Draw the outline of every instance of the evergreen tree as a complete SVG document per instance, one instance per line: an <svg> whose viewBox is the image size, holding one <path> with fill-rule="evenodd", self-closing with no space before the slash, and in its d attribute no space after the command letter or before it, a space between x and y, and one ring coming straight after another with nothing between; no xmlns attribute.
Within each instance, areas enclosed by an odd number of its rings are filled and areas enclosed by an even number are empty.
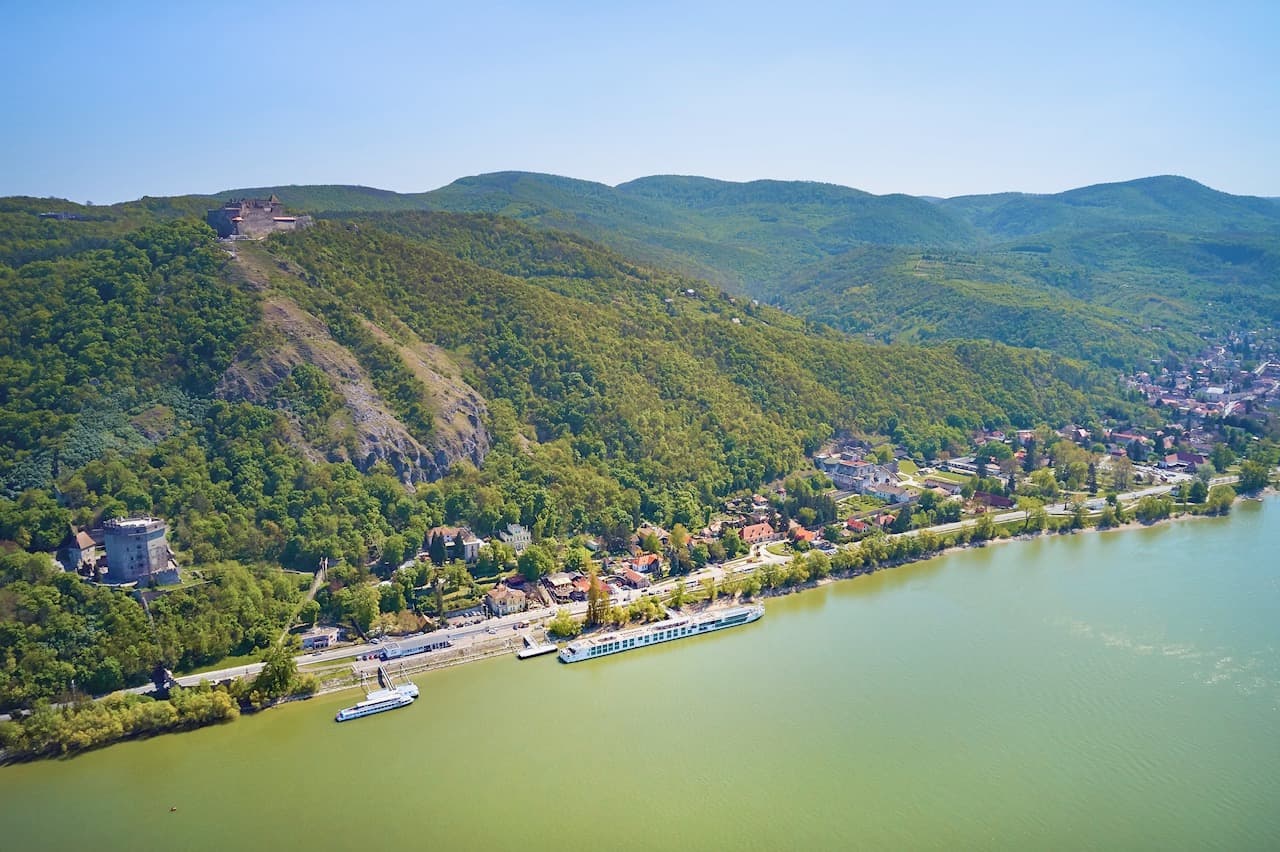
<svg viewBox="0 0 1280 852"><path fill-rule="evenodd" d="M587 595L587 608L586 621L588 626L599 626L603 624L607 615L609 604L608 595L598 577L598 571L594 563L591 563L588 570L589 584Z"/></svg>
<svg viewBox="0 0 1280 852"><path fill-rule="evenodd" d="M1207 484L1200 479L1196 479L1191 484L1188 496L1188 501L1192 503L1202 503L1206 500L1209 490Z"/></svg>
<svg viewBox="0 0 1280 852"><path fill-rule="evenodd" d="M444 578L437 572L433 580L433 588L435 603L436 614L439 619L443 620L445 616L445 609L443 595Z"/></svg>
<svg viewBox="0 0 1280 852"><path fill-rule="evenodd" d="M437 531L432 535L428 550L430 558L434 565L439 566L443 566L448 557L448 549L443 534Z"/></svg>
<svg viewBox="0 0 1280 852"><path fill-rule="evenodd" d="M895 533L902 533L911 529L912 525L912 510L908 507L904 507L897 515L891 527L891 531Z"/></svg>

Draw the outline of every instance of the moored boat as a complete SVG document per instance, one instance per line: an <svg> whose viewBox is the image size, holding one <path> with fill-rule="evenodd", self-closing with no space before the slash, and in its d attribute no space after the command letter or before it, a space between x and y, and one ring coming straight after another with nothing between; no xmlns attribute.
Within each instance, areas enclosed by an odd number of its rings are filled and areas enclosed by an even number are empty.
<svg viewBox="0 0 1280 852"><path fill-rule="evenodd" d="M413 703L420 693L416 684L410 682L393 688L376 690L367 694L366 699L353 706L339 711L335 718L338 723L406 706Z"/></svg>
<svg viewBox="0 0 1280 852"><path fill-rule="evenodd" d="M559 658L562 662L571 663L697 635L746 624L759 619L764 613L763 605L753 604L732 607L668 620L628 630L580 639L567 645L560 651Z"/></svg>

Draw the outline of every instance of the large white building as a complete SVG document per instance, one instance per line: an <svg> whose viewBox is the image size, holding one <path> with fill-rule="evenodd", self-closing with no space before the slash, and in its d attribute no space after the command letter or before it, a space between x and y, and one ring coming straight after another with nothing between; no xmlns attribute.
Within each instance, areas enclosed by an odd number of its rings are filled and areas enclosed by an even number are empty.
<svg viewBox="0 0 1280 852"><path fill-rule="evenodd" d="M505 531L499 532L500 540L512 547L516 554L520 554L532 544L532 535L528 529L519 524L508 524Z"/></svg>

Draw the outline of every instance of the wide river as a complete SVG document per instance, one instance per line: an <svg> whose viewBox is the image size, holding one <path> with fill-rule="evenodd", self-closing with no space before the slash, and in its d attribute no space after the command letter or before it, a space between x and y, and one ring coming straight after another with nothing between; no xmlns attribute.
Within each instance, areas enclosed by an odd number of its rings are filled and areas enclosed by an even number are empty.
<svg viewBox="0 0 1280 852"><path fill-rule="evenodd" d="M119 745L72 759L0 768L0 841L5 849L495 849L548 850L634 848L733 849L957 848L1280 849L1280 499L1240 504L1229 518L995 545L767 602L767 616L753 625L576 665L503 658L421 676L422 697L410 708L338 725L332 715L359 696L347 693L287 706L216 728Z"/></svg>

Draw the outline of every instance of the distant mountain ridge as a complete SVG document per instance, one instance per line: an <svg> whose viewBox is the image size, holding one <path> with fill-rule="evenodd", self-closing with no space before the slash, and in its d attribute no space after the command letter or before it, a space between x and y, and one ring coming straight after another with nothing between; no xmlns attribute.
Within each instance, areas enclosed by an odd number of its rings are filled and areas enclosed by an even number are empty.
<svg viewBox="0 0 1280 852"><path fill-rule="evenodd" d="M613 185L538 172L506 171L463 177L437 189L413 194L359 185L288 185L233 189L193 198L278 195L285 203L314 212L366 212L472 206L479 212L497 213L508 207L520 211L523 204L544 205L551 200L581 199L584 209L601 213L613 206L640 212L644 208L625 204L621 197L644 198L675 209L712 209L730 204L813 204L868 208L885 201L928 217L914 201L940 207L981 230L998 236L1005 232L1001 219L1012 218L1009 212L984 225L978 221L1003 208L1032 210L1047 216L1053 210L1092 211L1099 216L1087 224L1113 224L1120 215L1153 227L1216 231L1271 231L1280 229L1280 197L1241 196L1219 191L1184 176L1164 175L1090 185L1048 194L1011 191L949 197L898 194L877 195L844 185L814 181L758 180L739 182L684 175L651 175ZM1058 221L1051 218L1027 231L1047 230ZM950 238L970 236L962 226ZM938 228L956 229L954 220Z"/></svg>
<svg viewBox="0 0 1280 852"><path fill-rule="evenodd" d="M1051 195L1008 193L950 198L938 202L942 208L953 211L992 237L1018 237L1062 229L1084 230L1145 229L1171 230L1186 233L1247 232L1280 232L1280 212L1268 199L1222 193L1187 178L1167 175L1083 187Z"/></svg>
<svg viewBox="0 0 1280 852"><path fill-rule="evenodd" d="M694 176L654 175L613 185L533 172L507 171L465 177L430 192L404 194L363 186L278 186L231 190L213 195L140 200L129 204L160 216L197 214L215 199L276 194L291 208L331 218L427 211L485 214L511 218L541 231L568 231L635 260L686 274L844 329L884 340L934 341L976 337L1047 349L1112 365L1129 365L1194 345L1199 332L1280 322L1280 202L1219 192L1187 178L1167 175L1088 186L1046 195L1011 192L940 199L870 193L830 183L768 180L733 182Z"/></svg>

